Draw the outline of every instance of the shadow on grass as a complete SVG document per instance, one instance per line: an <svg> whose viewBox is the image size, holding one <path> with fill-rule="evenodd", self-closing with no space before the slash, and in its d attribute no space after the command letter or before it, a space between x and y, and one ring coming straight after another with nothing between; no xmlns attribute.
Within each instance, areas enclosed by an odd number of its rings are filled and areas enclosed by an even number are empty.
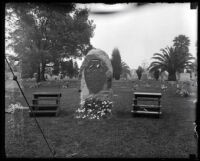
<svg viewBox="0 0 200 161"><path fill-rule="evenodd" d="M136 118L149 118L152 119L150 118L154 119L158 119L162 117L160 115L148 114L132 114L133 119L134 118L138 117Z"/></svg>
<svg viewBox="0 0 200 161"><path fill-rule="evenodd" d="M71 111L61 110L58 116L59 117L73 117L74 113L74 111Z"/></svg>
<svg viewBox="0 0 200 161"><path fill-rule="evenodd" d="M128 118L132 118L132 114L131 111L116 111L115 115L116 115L117 118L128 119Z"/></svg>
<svg viewBox="0 0 200 161"><path fill-rule="evenodd" d="M158 115L144 114L132 114L131 111L116 111L116 113L115 114L117 118L126 119L134 118L132 119L137 118L150 118L157 119L162 117Z"/></svg>

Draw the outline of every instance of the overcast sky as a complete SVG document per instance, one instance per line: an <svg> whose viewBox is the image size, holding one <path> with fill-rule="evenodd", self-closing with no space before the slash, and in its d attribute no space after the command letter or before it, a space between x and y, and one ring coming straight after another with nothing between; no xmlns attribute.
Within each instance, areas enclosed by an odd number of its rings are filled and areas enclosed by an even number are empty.
<svg viewBox="0 0 200 161"><path fill-rule="evenodd" d="M191 43L189 48L190 52L196 57L197 31L197 10L190 10L190 3L171 3L173 4L162 3L150 4L143 7L133 7L133 3L125 4L107 5L95 3L96 4L78 4L77 8L78 7L85 7L85 6L91 10L91 14L89 15L89 19L93 20L96 25L96 28L94 32L94 36L91 40L91 44L95 47L104 50L111 58L112 51L116 46L119 50L122 58L131 68L136 68L144 62L150 62L152 57L154 53L159 52L161 48L164 48L173 44L173 39L177 36L181 34L185 35L190 38ZM111 11L120 11L114 14L95 14L92 12L99 11Z"/></svg>

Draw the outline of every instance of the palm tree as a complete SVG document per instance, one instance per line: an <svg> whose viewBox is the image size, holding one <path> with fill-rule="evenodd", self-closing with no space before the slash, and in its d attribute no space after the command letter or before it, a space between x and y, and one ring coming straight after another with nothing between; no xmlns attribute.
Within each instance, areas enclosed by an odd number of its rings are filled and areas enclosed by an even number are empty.
<svg viewBox="0 0 200 161"><path fill-rule="evenodd" d="M123 61L121 63L122 68L121 77L126 78L127 80L127 75L129 75L130 77L131 74L129 66Z"/></svg>
<svg viewBox="0 0 200 161"><path fill-rule="evenodd" d="M179 50L180 54L186 53L190 51L189 50L190 41L188 37L184 35L180 35L176 37L175 37L173 41L174 42L173 46L178 50Z"/></svg>
<svg viewBox="0 0 200 161"><path fill-rule="evenodd" d="M189 53L189 49L190 41L189 37L188 37L184 35L180 35L176 37L175 37L173 41L174 42L173 47L175 47L175 49L177 53L178 54L183 55L181 56L186 55ZM184 68L183 68L181 72L185 71L184 70Z"/></svg>
<svg viewBox="0 0 200 161"><path fill-rule="evenodd" d="M156 52L152 58L157 60L158 61L153 61L150 65L148 69L152 72L156 70L161 69L161 72L166 71L169 73L168 78L169 81L176 81L176 72L181 72L184 68L191 67L192 63L190 60L194 59L190 53L182 54L184 55L179 54L175 48L176 47L166 47L165 49L161 49L162 54Z"/></svg>

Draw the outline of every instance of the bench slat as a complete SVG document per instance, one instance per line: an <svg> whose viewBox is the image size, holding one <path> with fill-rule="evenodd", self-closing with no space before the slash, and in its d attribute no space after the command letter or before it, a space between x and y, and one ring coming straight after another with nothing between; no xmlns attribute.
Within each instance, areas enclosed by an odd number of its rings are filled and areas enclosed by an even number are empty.
<svg viewBox="0 0 200 161"><path fill-rule="evenodd" d="M47 98L41 97L43 98L35 98L31 100L39 100L37 101L42 100L60 100L60 97L58 97L54 98L56 97L50 98L49 97Z"/></svg>
<svg viewBox="0 0 200 161"><path fill-rule="evenodd" d="M59 105L57 104L38 104L40 105L37 104L35 105L31 105L31 107L51 107L49 108L54 107L59 107Z"/></svg>
<svg viewBox="0 0 200 161"><path fill-rule="evenodd" d="M29 115L30 117L37 116L57 116L58 114L58 110L54 111L50 110L47 110L43 111L31 111L33 112L29 111Z"/></svg>
<svg viewBox="0 0 200 161"><path fill-rule="evenodd" d="M38 94L42 95L46 94L50 95L54 94L52 95L60 95L62 93L58 92L35 92L32 94Z"/></svg>
<svg viewBox="0 0 200 161"><path fill-rule="evenodd" d="M42 110L37 110L31 111L29 110L30 113L55 113L59 110L44 110L46 111Z"/></svg>
<svg viewBox="0 0 200 161"><path fill-rule="evenodd" d="M61 93L55 93L41 92L37 92L33 93L34 98L43 97L61 97Z"/></svg>
<svg viewBox="0 0 200 161"><path fill-rule="evenodd" d="M142 98L140 97L136 99L134 97L133 100L134 102L135 100L138 101L158 101L158 98L149 98L151 97L147 98Z"/></svg>
<svg viewBox="0 0 200 161"><path fill-rule="evenodd" d="M139 114L156 114L161 115L162 113L163 112L159 112L149 111L131 111L132 113Z"/></svg>
<svg viewBox="0 0 200 161"><path fill-rule="evenodd" d="M162 94L161 93L157 93L143 92L134 92L134 95L143 96L162 96Z"/></svg>
<svg viewBox="0 0 200 161"><path fill-rule="evenodd" d="M143 108L141 107L148 108L161 108L163 106L161 105L136 105L132 104L132 106L136 107L140 107Z"/></svg>
<svg viewBox="0 0 200 161"><path fill-rule="evenodd" d="M137 98L161 98L162 94L160 93L154 93L140 92L135 92L133 93L136 99Z"/></svg>

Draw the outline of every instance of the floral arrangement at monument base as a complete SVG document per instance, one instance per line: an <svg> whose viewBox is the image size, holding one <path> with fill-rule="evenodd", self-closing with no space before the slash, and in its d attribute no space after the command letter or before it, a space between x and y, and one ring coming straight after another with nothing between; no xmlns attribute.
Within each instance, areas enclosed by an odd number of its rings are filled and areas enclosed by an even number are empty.
<svg viewBox="0 0 200 161"><path fill-rule="evenodd" d="M104 118L109 118L112 114L111 110L113 105L113 102L111 100L107 99L108 100L103 100L99 98L95 97L92 97L85 99L84 103L83 101L80 107L76 110L75 114L75 118L80 119L96 119L98 120Z"/></svg>

